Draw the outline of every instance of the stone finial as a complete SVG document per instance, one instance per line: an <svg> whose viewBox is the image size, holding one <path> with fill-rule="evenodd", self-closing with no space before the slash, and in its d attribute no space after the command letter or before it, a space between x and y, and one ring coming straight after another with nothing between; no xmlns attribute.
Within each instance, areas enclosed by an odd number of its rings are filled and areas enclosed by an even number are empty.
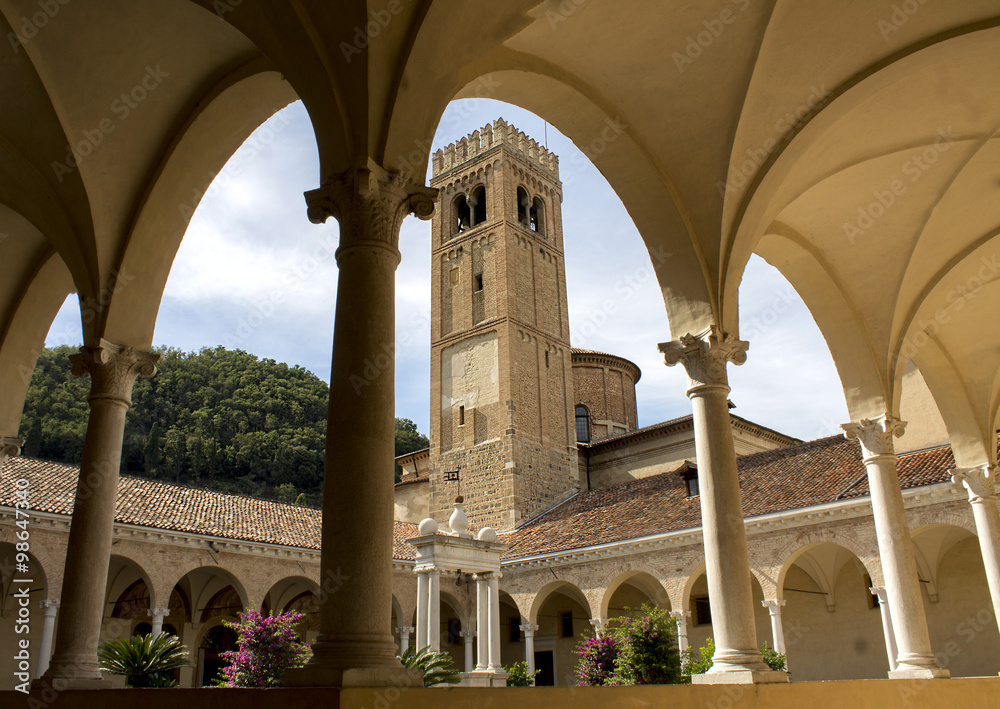
<svg viewBox="0 0 1000 709"><path fill-rule="evenodd" d="M478 533L477 538L481 541L491 542L495 542L497 537L496 531L491 527L487 526L482 528Z"/></svg>
<svg viewBox="0 0 1000 709"><path fill-rule="evenodd" d="M418 531L421 536L427 536L435 534L438 532L438 524L433 518L425 518L418 524Z"/></svg>
<svg viewBox="0 0 1000 709"><path fill-rule="evenodd" d="M449 519L449 524L452 534L459 537L471 538L471 534L468 532L469 524L468 520L463 508L463 498L459 495L453 505L454 509Z"/></svg>

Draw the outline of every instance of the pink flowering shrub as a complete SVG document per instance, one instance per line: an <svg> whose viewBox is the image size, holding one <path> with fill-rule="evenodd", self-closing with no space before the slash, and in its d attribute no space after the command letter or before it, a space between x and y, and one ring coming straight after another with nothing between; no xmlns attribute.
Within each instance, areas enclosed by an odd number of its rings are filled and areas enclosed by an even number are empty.
<svg viewBox="0 0 1000 709"><path fill-rule="evenodd" d="M237 650L221 653L222 657L231 663L222 670L223 680L219 686L235 688L261 688L281 686L283 674L287 668L303 666L311 657L311 651L308 645L300 641L294 628L305 616L293 611L264 617L257 610L250 608L240 613L240 622L223 621L225 625L237 632Z"/></svg>
<svg viewBox="0 0 1000 709"><path fill-rule="evenodd" d="M588 638L582 641L577 647L576 653L580 658L577 665L577 671L578 685L600 686L604 685L617 684L614 680L617 658L620 651L618 640L612 633Z"/></svg>

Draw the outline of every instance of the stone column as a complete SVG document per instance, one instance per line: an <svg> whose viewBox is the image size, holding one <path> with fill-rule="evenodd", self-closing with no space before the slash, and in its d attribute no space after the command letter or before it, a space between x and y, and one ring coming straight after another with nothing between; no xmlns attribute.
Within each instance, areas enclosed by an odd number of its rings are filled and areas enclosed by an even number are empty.
<svg viewBox="0 0 1000 709"><path fill-rule="evenodd" d="M689 380L688 396L692 404L707 581L716 647L713 667L705 674L692 677L694 683L746 683L787 681L787 674L770 671L757 647L750 571L737 466L728 406L727 362L742 364L746 358L747 343L712 327L697 336L688 334L678 340L658 345L667 366L683 363Z"/></svg>
<svg viewBox="0 0 1000 709"><path fill-rule="evenodd" d="M881 586L868 588L870 592L878 597L880 611L883 627L886 649L891 672L898 668L897 656L897 651L890 610L885 587Z"/></svg>
<svg viewBox="0 0 1000 709"><path fill-rule="evenodd" d="M473 671L474 667L473 658L473 648L475 635L474 631L464 630L460 632L463 639L464 649L464 671L468 673Z"/></svg>
<svg viewBox="0 0 1000 709"><path fill-rule="evenodd" d="M685 664L685 658L688 647L688 619L690 615L690 611L671 611L670 616L676 619L677 624L678 646L679 653L681 657L682 664Z"/></svg>
<svg viewBox="0 0 1000 709"><path fill-rule="evenodd" d="M485 671L488 665L489 629L489 616L488 585L486 576L482 574L475 575L477 591L477 623L476 627L477 641L476 671Z"/></svg>
<svg viewBox="0 0 1000 709"><path fill-rule="evenodd" d="M339 272L330 388L321 544L321 579L337 578L336 590L320 598L320 630L308 665L285 673L286 686L376 686L422 684L418 672L404 670L395 656L396 646L390 628L391 611L393 522L393 480L384 473L391 468L394 455L394 273L401 257L397 248L401 222L410 213L427 220L433 212L434 190L412 186L407 175L388 172L369 158L355 168L327 178L319 189L305 193L310 222L323 223L332 215L340 224L340 245L336 253Z"/></svg>
<svg viewBox="0 0 1000 709"><path fill-rule="evenodd" d="M416 570L417 578L416 634L415 645L417 650L421 649L429 644L428 622L429 596L429 575L427 569Z"/></svg>
<svg viewBox="0 0 1000 709"><path fill-rule="evenodd" d="M767 608L769 612L772 631L773 645L773 649L781 654L786 654L781 613L783 608L786 604L785 599L776 599L774 600L763 600L761 603L763 607Z"/></svg>
<svg viewBox="0 0 1000 709"><path fill-rule="evenodd" d="M973 468L952 470L952 480L957 483L962 483L967 490L974 517L985 570L994 610L994 618L1000 618L1000 517L995 482L998 467L988 464Z"/></svg>
<svg viewBox="0 0 1000 709"><path fill-rule="evenodd" d="M488 670L492 672L503 672L500 656L500 624L499 601L499 574L491 573L487 579L488 590L489 644Z"/></svg>
<svg viewBox="0 0 1000 709"><path fill-rule="evenodd" d="M22 439L10 437L0 437L0 472L2 472L6 463L9 458L18 456L24 443Z"/></svg>
<svg viewBox="0 0 1000 709"><path fill-rule="evenodd" d="M428 608L427 619L428 617L427 643L434 652L440 652L441 627L440 618L440 571L433 569L428 572Z"/></svg>
<svg viewBox="0 0 1000 709"><path fill-rule="evenodd" d="M170 612L170 608L154 608L147 611L147 614L152 618L151 627L151 635L155 637L162 632L163 620Z"/></svg>
<svg viewBox="0 0 1000 709"><path fill-rule="evenodd" d="M896 644L898 668L889 672L890 678L911 679L946 678L950 672L939 667L932 651L914 552L906 518L896 467L896 458L892 441L893 436L901 436L906 424L892 417L883 416L876 419L867 419L842 425L846 437L858 439L867 471L880 558Z"/></svg>
<svg viewBox="0 0 1000 709"><path fill-rule="evenodd" d="M409 646L410 636L414 629L414 626L399 626L394 629L399 633L400 637L399 654L402 655L406 651Z"/></svg>
<svg viewBox="0 0 1000 709"><path fill-rule="evenodd" d="M525 641L525 660L529 675L534 683L535 662L534 651L534 635L539 627L537 624L520 624L520 630L524 633Z"/></svg>
<svg viewBox="0 0 1000 709"><path fill-rule="evenodd" d="M591 618L589 621L593 628L596 637L602 637L609 618Z"/></svg>
<svg viewBox="0 0 1000 709"><path fill-rule="evenodd" d="M79 377L89 373L92 381L89 399L90 411L68 542L61 595L62 621L49 668L38 682L46 686L57 680L65 688L101 688L107 686L98 669L97 650L103 614L113 530L125 419L131 404L132 387L138 376L153 376L159 356L114 344L102 339L97 346L82 347L80 353L71 356L73 373Z"/></svg>
<svg viewBox="0 0 1000 709"><path fill-rule="evenodd" d="M60 604L58 601L46 600L42 600L39 605L43 610L43 620L41 636L38 653L35 679L39 678L45 673L49 666L52 651L52 647L56 614Z"/></svg>

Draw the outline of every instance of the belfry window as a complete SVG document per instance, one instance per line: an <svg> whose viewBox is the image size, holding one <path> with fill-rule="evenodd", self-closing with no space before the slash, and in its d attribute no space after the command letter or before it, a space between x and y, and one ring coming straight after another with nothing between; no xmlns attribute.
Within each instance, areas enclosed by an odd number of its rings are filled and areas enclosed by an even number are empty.
<svg viewBox="0 0 1000 709"><path fill-rule="evenodd" d="M454 229L453 233L460 233L471 227L471 213L469 205L464 195L459 195L454 202L454 212L455 216Z"/></svg>
<svg viewBox="0 0 1000 709"><path fill-rule="evenodd" d="M587 407L578 404L575 408L576 436L578 442L589 443L591 439L590 422L589 412Z"/></svg>
<svg viewBox="0 0 1000 709"><path fill-rule="evenodd" d="M487 220L487 205L486 192L484 186L479 186L473 190L470 200L471 206L471 226L476 226L483 223Z"/></svg>
<svg viewBox="0 0 1000 709"><path fill-rule="evenodd" d="M529 212L531 205L527 192L523 187L518 187L516 194L517 202L517 214L518 222L525 226L529 226Z"/></svg>
<svg viewBox="0 0 1000 709"><path fill-rule="evenodd" d="M539 234L544 234L544 204L540 198L536 197L533 201L529 211L529 228Z"/></svg>

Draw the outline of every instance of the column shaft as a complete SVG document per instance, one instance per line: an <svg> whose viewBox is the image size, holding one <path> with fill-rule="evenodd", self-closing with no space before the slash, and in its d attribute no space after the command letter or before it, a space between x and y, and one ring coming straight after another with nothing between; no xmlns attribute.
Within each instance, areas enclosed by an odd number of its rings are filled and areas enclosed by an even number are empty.
<svg viewBox="0 0 1000 709"><path fill-rule="evenodd" d="M534 635L538 628L538 624L521 624L520 628L524 634L525 640L525 661L529 676L534 684L535 670L534 643Z"/></svg>
<svg viewBox="0 0 1000 709"><path fill-rule="evenodd" d="M985 571L994 611L994 618L1000 618L1000 513L995 486L997 467L989 464L969 469L960 469L953 471L953 481L962 483L968 492L970 504L972 508Z"/></svg>
<svg viewBox="0 0 1000 709"><path fill-rule="evenodd" d="M892 437L902 435L905 424L897 419L884 417L844 425L846 436L859 439L868 476L877 539L897 650L898 668L889 675L896 678L917 678L948 677L949 673L939 667L932 651L915 557L906 517L896 466Z"/></svg>
<svg viewBox="0 0 1000 709"><path fill-rule="evenodd" d="M65 686L85 688L105 686L98 668L97 651L103 615L112 540L125 419L131 403L132 386L139 375L152 376L159 356L140 352L102 340L97 347L81 347L81 352L71 357L74 375L90 374L92 382L89 398L90 412L85 438L68 542L61 595L62 621L51 662L41 681L46 684L58 679L71 683Z"/></svg>
<svg viewBox="0 0 1000 709"><path fill-rule="evenodd" d="M463 639L464 651L464 671L467 673L472 672L474 668L473 659L473 648L475 635L472 631L464 630L460 633Z"/></svg>
<svg viewBox="0 0 1000 709"><path fill-rule="evenodd" d="M428 632L427 643L433 652L439 652L441 643L440 600L440 572L436 570L431 570L428 574Z"/></svg>
<svg viewBox="0 0 1000 709"><path fill-rule="evenodd" d="M410 211L428 219L433 211L432 192L411 186L406 175L390 173L369 158L363 166L329 177L322 187L306 194L309 219L316 224L336 216L340 227L340 246L336 253L339 271L331 371L322 523L320 629L310 662L305 667L286 672L285 683L292 686L351 686L359 682L371 686L407 683L415 677L400 666L390 626L391 611L393 522L393 481L383 472L391 468L394 454L394 418L395 270L399 262L398 239L402 220Z"/></svg>
<svg viewBox="0 0 1000 709"><path fill-rule="evenodd" d="M489 629L490 618L489 613L488 588L486 576L476 575L477 597L477 624L476 628L477 644L476 671L485 671L488 665Z"/></svg>
<svg viewBox="0 0 1000 709"><path fill-rule="evenodd" d="M52 651L52 647L56 614L60 604L56 601L49 601L40 601L40 606L44 611L42 630L38 653L35 678L41 677L45 673L49 666Z"/></svg>
<svg viewBox="0 0 1000 709"><path fill-rule="evenodd" d="M496 672L502 671L502 666L500 658L500 624L499 603L498 574L492 574L488 577L489 633L489 649L488 670Z"/></svg>
<svg viewBox="0 0 1000 709"><path fill-rule="evenodd" d="M888 603L885 587L870 587L869 592L877 595L882 623L887 654L889 663L890 671L894 671L898 669L897 655L897 651L890 609Z"/></svg>
<svg viewBox="0 0 1000 709"><path fill-rule="evenodd" d="M417 650L421 649L429 644L428 622L429 596L429 590L428 571L422 570L417 572L417 596L416 619L416 634L415 645Z"/></svg>
<svg viewBox="0 0 1000 709"><path fill-rule="evenodd" d="M762 606L766 607L769 611L772 633L773 649L779 653L786 654L785 640L784 638L782 620L782 609L786 603L784 599L779 599L775 600L766 600L762 601Z"/></svg>

